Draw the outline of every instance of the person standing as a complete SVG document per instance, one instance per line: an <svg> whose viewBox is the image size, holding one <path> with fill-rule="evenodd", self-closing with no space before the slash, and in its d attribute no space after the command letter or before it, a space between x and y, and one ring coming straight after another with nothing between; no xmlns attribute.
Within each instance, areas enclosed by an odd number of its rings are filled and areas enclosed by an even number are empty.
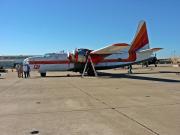
<svg viewBox="0 0 180 135"><path fill-rule="evenodd" d="M128 74L132 74L132 65L129 65L128 68Z"/></svg>
<svg viewBox="0 0 180 135"><path fill-rule="evenodd" d="M24 64L23 66L24 78L27 78L27 73L28 69L27 64Z"/></svg>
<svg viewBox="0 0 180 135"><path fill-rule="evenodd" d="M30 75L30 67L28 63L27 65L27 76L29 79Z"/></svg>
<svg viewBox="0 0 180 135"><path fill-rule="evenodd" d="M19 70L20 74L20 77L24 78L23 77L23 65L21 63L20 68L20 72Z"/></svg>
<svg viewBox="0 0 180 135"><path fill-rule="evenodd" d="M20 65L18 63L15 67L17 72L18 77L20 78Z"/></svg>

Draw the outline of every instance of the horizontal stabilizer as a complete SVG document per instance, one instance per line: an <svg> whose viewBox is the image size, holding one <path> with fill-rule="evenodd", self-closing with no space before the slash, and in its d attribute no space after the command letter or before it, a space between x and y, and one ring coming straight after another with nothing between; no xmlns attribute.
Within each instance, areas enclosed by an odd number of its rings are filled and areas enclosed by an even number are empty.
<svg viewBox="0 0 180 135"><path fill-rule="evenodd" d="M143 50L139 52L137 53L140 53L153 52L156 52L164 48L152 48L150 49Z"/></svg>

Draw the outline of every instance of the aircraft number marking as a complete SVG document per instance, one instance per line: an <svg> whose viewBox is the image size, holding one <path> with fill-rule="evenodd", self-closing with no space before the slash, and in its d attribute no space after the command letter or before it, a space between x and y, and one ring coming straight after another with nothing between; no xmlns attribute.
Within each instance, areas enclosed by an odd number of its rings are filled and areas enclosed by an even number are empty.
<svg viewBox="0 0 180 135"><path fill-rule="evenodd" d="M34 65L34 69L39 69L40 67L40 65Z"/></svg>

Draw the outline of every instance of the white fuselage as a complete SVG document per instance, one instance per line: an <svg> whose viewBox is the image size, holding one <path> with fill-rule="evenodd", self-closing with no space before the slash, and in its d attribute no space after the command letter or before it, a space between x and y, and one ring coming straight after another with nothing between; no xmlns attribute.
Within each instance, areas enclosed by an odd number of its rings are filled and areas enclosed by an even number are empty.
<svg viewBox="0 0 180 135"><path fill-rule="evenodd" d="M74 64L69 62L68 55L67 53L53 53L51 54L47 54L43 56L33 57L28 58L24 60L24 62L28 62L32 71L39 71L40 73L44 73L48 71L67 71L73 68L74 68Z"/></svg>

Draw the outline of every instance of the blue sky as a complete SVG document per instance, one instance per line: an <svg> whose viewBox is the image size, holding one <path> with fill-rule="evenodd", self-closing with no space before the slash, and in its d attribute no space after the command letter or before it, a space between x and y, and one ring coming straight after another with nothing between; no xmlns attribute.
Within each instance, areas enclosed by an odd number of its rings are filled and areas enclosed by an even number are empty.
<svg viewBox="0 0 180 135"><path fill-rule="evenodd" d="M166 0L162 1L158 0L0 0L0 55L41 54L52 52L57 52L61 50L73 50L76 48L85 48L96 49L115 43L130 43L132 40L137 28L137 26L140 20L146 20L147 24L150 42L151 47L161 47L165 49L158 53L158 57L167 57L173 54L180 55L180 0Z"/></svg>

